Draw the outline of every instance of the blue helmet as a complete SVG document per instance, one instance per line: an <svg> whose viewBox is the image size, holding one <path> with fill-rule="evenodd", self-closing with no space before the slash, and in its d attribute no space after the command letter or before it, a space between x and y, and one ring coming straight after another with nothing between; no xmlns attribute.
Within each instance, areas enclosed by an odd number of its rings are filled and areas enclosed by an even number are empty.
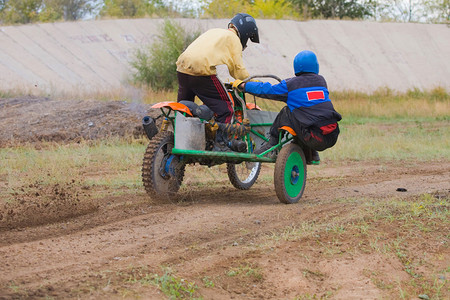
<svg viewBox="0 0 450 300"><path fill-rule="evenodd" d="M317 58L313 51L305 50L300 52L295 56L293 64L294 68L295 75L299 75L300 73L309 72L315 73L318 74L319 72L319 66Z"/></svg>

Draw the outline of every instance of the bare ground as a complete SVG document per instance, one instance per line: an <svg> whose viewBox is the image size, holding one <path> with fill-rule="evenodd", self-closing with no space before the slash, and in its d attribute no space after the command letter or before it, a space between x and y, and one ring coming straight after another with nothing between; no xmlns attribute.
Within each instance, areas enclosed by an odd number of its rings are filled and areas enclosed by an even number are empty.
<svg viewBox="0 0 450 300"><path fill-rule="evenodd" d="M90 196L96 192L75 182L62 186L47 187L31 186L16 195L16 204L2 205L0 212L0 299L111 299L128 298L165 299L164 285L183 287L188 291L178 290L184 297L201 297L208 299L389 299L426 297L447 300L450 296L448 281L450 262L448 222L432 217L448 208L450 188L450 161L426 162L415 161L386 163L349 161L336 164L324 162L319 166L309 166L306 191L300 203L295 205L279 204L271 181L260 180L248 191L240 191L233 188L224 175L218 184L191 185L190 172L201 172L203 167L188 167L180 203L156 203L142 191L137 193L123 188L120 195L97 198ZM91 103L99 109L95 115L83 101L73 108L67 102L33 99L0 99L0 145L7 145L30 141L48 140L87 139L90 135L82 136L83 127L56 129L57 120L70 119L75 111L86 132L105 115L112 116L120 123L120 116L128 114L136 123L122 127L131 135L138 134L139 121L145 110L126 103ZM274 167L265 166L260 177L271 176ZM39 108L49 113L47 121L38 117ZM46 206L39 201L41 195L52 196ZM31 114L30 122L9 123ZM98 127L96 138L103 138L102 130ZM21 139L22 131L29 135L26 141ZM420 211L420 203L429 210ZM45 127L42 122L54 125ZM190 283L196 285L189 291ZM119 127L112 122L108 126Z"/></svg>

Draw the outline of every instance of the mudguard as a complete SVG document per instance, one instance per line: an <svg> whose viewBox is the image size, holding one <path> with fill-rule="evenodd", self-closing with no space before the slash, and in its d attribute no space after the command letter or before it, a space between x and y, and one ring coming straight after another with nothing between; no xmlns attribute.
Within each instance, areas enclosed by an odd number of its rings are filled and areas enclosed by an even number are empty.
<svg viewBox="0 0 450 300"><path fill-rule="evenodd" d="M188 114L189 116L193 116L191 112L187 106L183 104L177 102L165 101L167 102L162 102L154 104L151 108L163 108L161 107L170 108L173 110L182 112Z"/></svg>
<svg viewBox="0 0 450 300"><path fill-rule="evenodd" d="M280 130L284 130L288 132L293 136L294 136L298 135L296 133L291 127L287 126L283 126L278 129Z"/></svg>

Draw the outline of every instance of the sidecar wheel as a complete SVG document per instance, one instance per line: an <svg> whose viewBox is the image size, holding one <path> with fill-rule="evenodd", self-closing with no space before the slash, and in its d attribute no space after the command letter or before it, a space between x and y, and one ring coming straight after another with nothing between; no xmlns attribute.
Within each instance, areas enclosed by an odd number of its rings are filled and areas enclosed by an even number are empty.
<svg viewBox="0 0 450 300"><path fill-rule="evenodd" d="M275 190L280 202L288 204L297 203L301 198L305 188L307 173L305 156L303 151L300 146L294 143L290 143L282 148L278 156L275 164L274 181Z"/></svg>

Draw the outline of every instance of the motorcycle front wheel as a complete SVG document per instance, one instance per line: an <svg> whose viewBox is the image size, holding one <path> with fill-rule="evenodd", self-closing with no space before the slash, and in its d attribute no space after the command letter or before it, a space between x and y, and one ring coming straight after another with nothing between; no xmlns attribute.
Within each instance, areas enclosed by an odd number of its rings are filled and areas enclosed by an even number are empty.
<svg viewBox="0 0 450 300"><path fill-rule="evenodd" d="M238 164L232 163L227 163L227 173L230 181L235 188L243 190L248 190L256 181L259 175L261 168L261 162L243 162Z"/></svg>

